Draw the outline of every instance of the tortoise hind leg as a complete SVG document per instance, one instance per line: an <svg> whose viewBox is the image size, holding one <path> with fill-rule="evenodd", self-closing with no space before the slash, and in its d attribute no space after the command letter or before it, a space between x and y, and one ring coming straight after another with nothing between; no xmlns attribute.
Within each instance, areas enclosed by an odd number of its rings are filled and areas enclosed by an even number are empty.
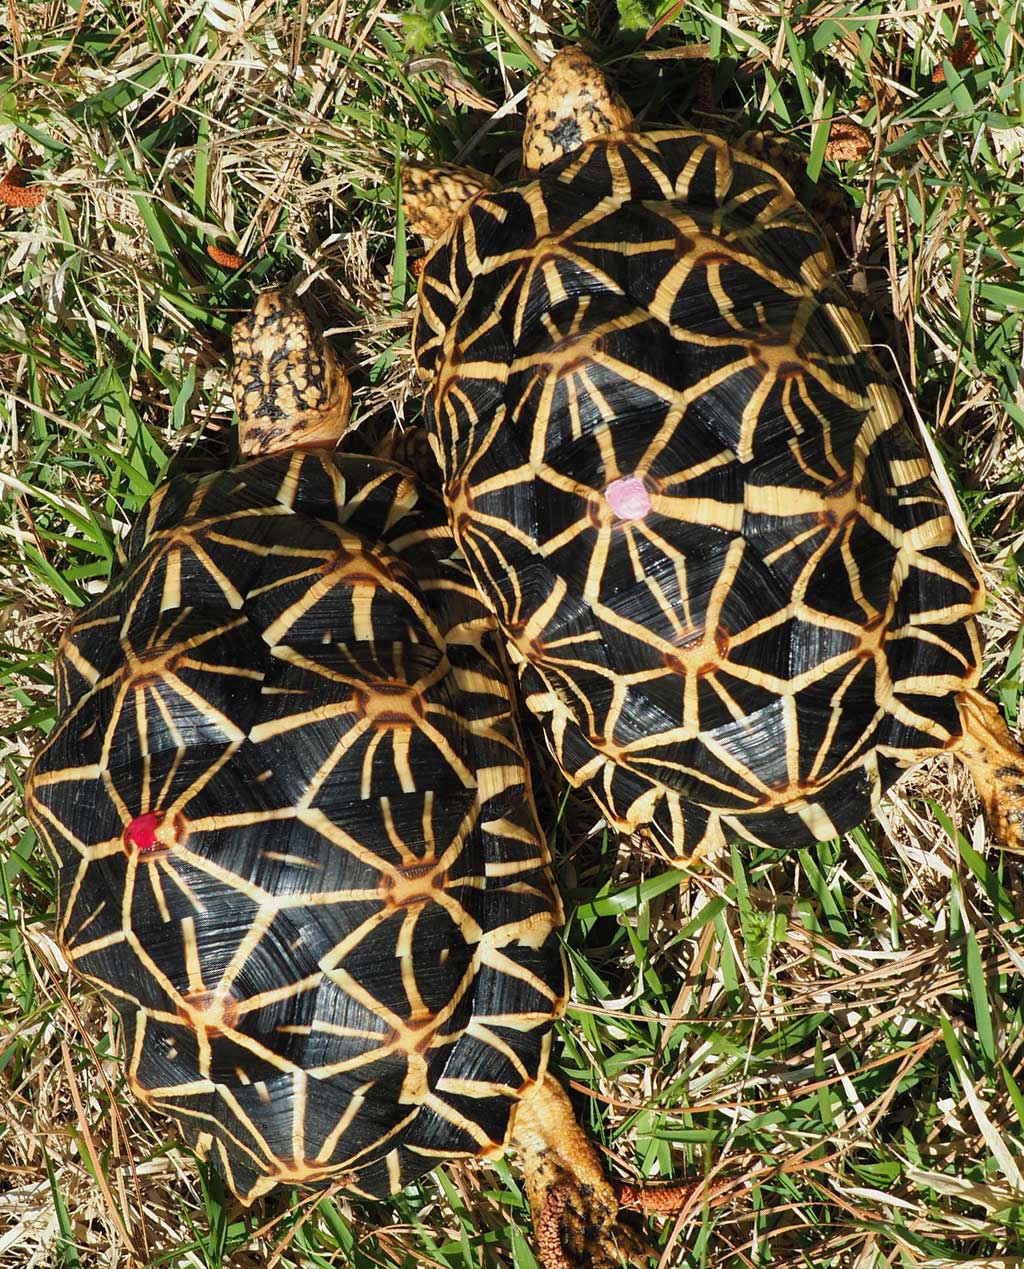
<svg viewBox="0 0 1024 1269"><path fill-rule="evenodd" d="M624 1265L643 1265L650 1251L640 1235L618 1221L619 1199L604 1172L593 1146L577 1122L567 1095L559 1083L549 1074L531 1088L516 1108L509 1144L519 1152L525 1184L532 1211L541 1258L547 1269L609 1269Z"/></svg>
<svg viewBox="0 0 1024 1269"><path fill-rule="evenodd" d="M978 691L971 689L961 693L958 699L964 732L956 751L969 770L977 786L987 820L1001 846L1024 851L1024 752L1011 735L998 708Z"/></svg>

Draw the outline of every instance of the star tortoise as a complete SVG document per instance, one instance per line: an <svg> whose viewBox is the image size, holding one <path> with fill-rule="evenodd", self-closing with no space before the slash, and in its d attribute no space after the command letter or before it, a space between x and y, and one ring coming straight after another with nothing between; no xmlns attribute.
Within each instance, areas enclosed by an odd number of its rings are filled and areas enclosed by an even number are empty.
<svg viewBox="0 0 1024 1269"><path fill-rule="evenodd" d="M393 461L331 453L346 426L350 393L342 369L294 304L271 292L235 331L235 384L243 460L229 471L174 479L157 493L127 543L125 564L106 594L75 617L57 659L57 723L29 773L27 812L58 867L58 941L75 971L97 986L120 1015L130 1088L146 1105L171 1114L245 1204L279 1184L342 1182L356 1196L387 1196L443 1160L517 1148L550 1263L617 1264L638 1247L560 1086L546 1072L552 1024L565 1003L566 983L558 936L562 915L534 805L495 628L454 548L440 501Z"/></svg>
<svg viewBox="0 0 1024 1269"><path fill-rule="evenodd" d="M501 623L530 708L544 721L556 760L572 783L588 786L615 828L646 833L681 858L734 838L787 847L829 838L861 822L902 770L935 750L955 750L969 763L999 840L1019 842L1023 802L1021 756L995 708L978 693L980 578L845 291L823 236L778 172L715 138L691 130L642 131L579 48L557 55L529 90L521 178L504 188L471 170L409 166L403 186L407 220L433 243L420 276L412 350L427 387L426 416L453 530L478 586Z"/></svg>

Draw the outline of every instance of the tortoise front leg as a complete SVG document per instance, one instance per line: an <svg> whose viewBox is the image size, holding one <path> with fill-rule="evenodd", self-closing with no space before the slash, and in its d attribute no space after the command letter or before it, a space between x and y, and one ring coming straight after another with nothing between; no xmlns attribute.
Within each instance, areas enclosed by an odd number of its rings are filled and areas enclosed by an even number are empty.
<svg viewBox="0 0 1024 1269"><path fill-rule="evenodd" d="M997 707L978 691L971 689L960 694L958 701L963 727L963 736L955 750L968 768L977 786L985 814L999 844L1012 849L1024 849L1024 752L1009 732Z"/></svg>
<svg viewBox="0 0 1024 1269"><path fill-rule="evenodd" d="M493 178L472 168L449 164L431 166L414 163L404 164L401 171L402 205L407 225L411 230L424 238L429 245L443 236L450 226L475 197L485 192L500 189L499 183Z"/></svg>

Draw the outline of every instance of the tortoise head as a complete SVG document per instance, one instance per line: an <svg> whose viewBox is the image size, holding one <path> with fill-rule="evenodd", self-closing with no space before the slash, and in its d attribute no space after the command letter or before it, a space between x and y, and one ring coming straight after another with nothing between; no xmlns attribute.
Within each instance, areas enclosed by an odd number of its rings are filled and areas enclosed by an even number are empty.
<svg viewBox="0 0 1024 1269"><path fill-rule="evenodd" d="M631 111L611 87L600 70L579 46L571 46L557 54L531 86L528 94L523 146L522 169L524 174L533 175L590 142L633 130L634 120Z"/></svg>
<svg viewBox="0 0 1024 1269"><path fill-rule="evenodd" d="M233 356L232 390L239 421L240 450L245 458L297 448L334 447L346 430L350 416L351 388L339 360L297 302L276 289L260 294L250 314L235 326L232 337Z"/></svg>

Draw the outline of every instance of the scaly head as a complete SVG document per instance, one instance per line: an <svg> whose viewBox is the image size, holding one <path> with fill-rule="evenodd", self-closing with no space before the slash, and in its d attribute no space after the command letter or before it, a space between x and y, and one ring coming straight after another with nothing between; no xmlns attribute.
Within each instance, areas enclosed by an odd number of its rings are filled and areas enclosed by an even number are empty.
<svg viewBox="0 0 1024 1269"><path fill-rule="evenodd" d="M251 313L234 327L232 338L233 359L232 390L239 421L239 441L243 458L297 448L333 447L346 431L350 416L351 388L339 360L297 302L276 289L259 295Z"/></svg>
<svg viewBox="0 0 1024 1269"><path fill-rule="evenodd" d="M524 173L532 175L590 142L615 136L633 129L635 121L630 110L610 86L601 71L578 46L571 46L558 53L531 86L528 94L523 146L522 168Z"/></svg>

